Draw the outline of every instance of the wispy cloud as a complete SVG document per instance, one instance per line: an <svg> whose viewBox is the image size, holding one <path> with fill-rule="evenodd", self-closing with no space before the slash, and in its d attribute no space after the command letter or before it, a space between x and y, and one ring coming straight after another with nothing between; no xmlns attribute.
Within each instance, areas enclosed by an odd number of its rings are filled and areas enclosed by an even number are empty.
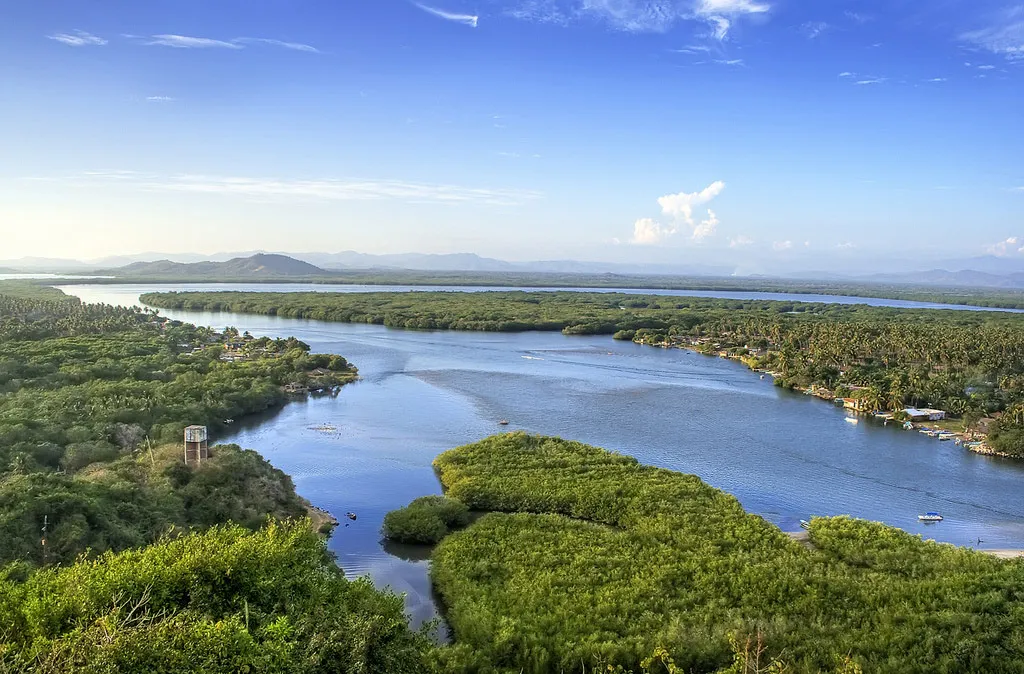
<svg viewBox="0 0 1024 674"><path fill-rule="evenodd" d="M243 49L242 45L234 42L216 39L169 34L152 35L145 43L150 46L161 46L186 49L206 49L210 48Z"/></svg>
<svg viewBox="0 0 1024 674"><path fill-rule="evenodd" d="M66 45L78 47L83 46L102 46L107 44L108 40L81 30L75 30L69 33L58 33L47 36L49 39L54 40Z"/></svg>
<svg viewBox="0 0 1024 674"><path fill-rule="evenodd" d="M947 82L949 78L941 77L935 77L937 78L933 78L925 80L925 82L932 83L938 83Z"/></svg>
<svg viewBox="0 0 1024 674"><path fill-rule="evenodd" d="M745 62L744 59L730 59L726 60L722 59L712 61L715 63L720 65L735 66L745 66Z"/></svg>
<svg viewBox="0 0 1024 674"><path fill-rule="evenodd" d="M711 32L704 37L723 42L727 37L737 18L746 15L766 13L772 8L768 3L751 0L518 0L504 10L505 14L519 19L537 22L563 24L581 20L597 20L616 30L635 33L661 33L667 31L680 22L691 21L705 24Z"/></svg>
<svg viewBox="0 0 1024 674"><path fill-rule="evenodd" d="M787 240L785 241L777 241L772 244L773 250L778 251L783 251L791 249L793 245L792 241Z"/></svg>
<svg viewBox="0 0 1024 674"><path fill-rule="evenodd" d="M240 37L227 40L171 34L160 34L147 37L128 35L124 36L148 46L159 46L183 49L221 49L240 50L252 45L262 45L279 47L292 50L310 53L320 53L318 49L311 45L268 38Z"/></svg>
<svg viewBox="0 0 1024 674"><path fill-rule="evenodd" d="M502 206L514 206L542 198L544 194L531 190L476 188L463 186L412 182L396 180L325 179L289 179L183 174L170 176L148 175L126 172L97 171L66 180L73 182L117 180L119 184L150 191L163 191L231 196L266 202L305 201L315 200L340 201L394 200L415 203L462 204L478 204Z"/></svg>
<svg viewBox="0 0 1024 674"><path fill-rule="evenodd" d="M243 37L231 41L238 44L261 44L280 47L287 49L311 53L321 53L318 49L308 44L284 41L275 39Z"/></svg>
<svg viewBox="0 0 1024 674"><path fill-rule="evenodd" d="M1024 4L1008 8L998 15L991 16L989 25L980 29L967 32L961 35L961 40L973 46L1002 56L1011 61L1024 60Z"/></svg>
<svg viewBox="0 0 1024 674"><path fill-rule="evenodd" d="M811 21L803 23L800 27L800 31L809 39L816 39L830 28L829 24L823 21Z"/></svg>
<svg viewBox="0 0 1024 674"><path fill-rule="evenodd" d="M743 247L751 245L755 242L753 239L747 236L743 235L739 235L735 237L729 239L729 247L734 248Z"/></svg>
<svg viewBox="0 0 1024 674"><path fill-rule="evenodd" d="M650 218L643 218L635 221L632 242L639 245L651 245L659 243L677 234L683 226L689 228L691 236L694 240L700 241L714 234L719 223L717 216L710 208L707 212L709 217L696 224L692 213L695 207L708 203L721 193L725 187L725 182L717 181L700 191L689 193L683 192L662 196L657 200L663 214L673 219L669 224L662 224Z"/></svg>
<svg viewBox="0 0 1024 674"><path fill-rule="evenodd" d="M888 78L882 77L871 78L858 80L856 82L857 85L873 85L882 84L888 81Z"/></svg>
<svg viewBox="0 0 1024 674"><path fill-rule="evenodd" d="M856 74L852 72L847 71L845 72L841 72L838 76L838 77L843 78L852 78L856 77Z"/></svg>
<svg viewBox="0 0 1024 674"><path fill-rule="evenodd" d="M176 100L175 98L167 96L148 96L146 99L147 102L156 103L163 103L172 102Z"/></svg>
<svg viewBox="0 0 1024 674"><path fill-rule="evenodd" d="M871 21L873 17L872 16L848 10L844 12L844 16L851 21L858 24L863 24Z"/></svg>
<svg viewBox="0 0 1024 674"><path fill-rule="evenodd" d="M478 27L479 15L474 15L450 12L445 10L414 2L413 4L420 9L435 16L446 20L463 24L474 28Z"/></svg>

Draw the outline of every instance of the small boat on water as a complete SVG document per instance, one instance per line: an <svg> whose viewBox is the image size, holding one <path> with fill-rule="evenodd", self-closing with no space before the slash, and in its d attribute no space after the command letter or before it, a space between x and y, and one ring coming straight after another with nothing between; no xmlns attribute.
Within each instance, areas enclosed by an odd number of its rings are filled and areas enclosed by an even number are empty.
<svg viewBox="0 0 1024 674"><path fill-rule="evenodd" d="M918 519L923 522L938 522L943 520L943 517L939 513L935 512L929 512L925 514L918 516Z"/></svg>
<svg viewBox="0 0 1024 674"><path fill-rule="evenodd" d="M350 511L346 513L346 517L351 520L353 520L353 521L357 519L357 517L356 513Z"/></svg>
<svg viewBox="0 0 1024 674"><path fill-rule="evenodd" d="M801 528L805 529L809 529L810 525L810 523L806 520L801 519L799 522Z"/></svg>
<svg viewBox="0 0 1024 674"><path fill-rule="evenodd" d="M508 420L504 419L498 421L498 424L502 426L506 426L509 425L510 422Z"/></svg>
<svg viewBox="0 0 1024 674"><path fill-rule="evenodd" d="M848 423L853 424L855 425L859 423L859 419L852 417L846 417L845 420Z"/></svg>

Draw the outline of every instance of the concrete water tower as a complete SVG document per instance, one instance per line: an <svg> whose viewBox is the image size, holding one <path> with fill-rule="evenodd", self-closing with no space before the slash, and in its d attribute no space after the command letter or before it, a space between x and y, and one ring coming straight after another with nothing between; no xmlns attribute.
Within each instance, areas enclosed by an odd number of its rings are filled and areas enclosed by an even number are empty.
<svg viewBox="0 0 1024 674"><path fill-rule="evenodd" d="M209 458L208 445L208 436L207 427L203 426L194 425L186 427L184 431L185 465L197 465Z"/></svg>

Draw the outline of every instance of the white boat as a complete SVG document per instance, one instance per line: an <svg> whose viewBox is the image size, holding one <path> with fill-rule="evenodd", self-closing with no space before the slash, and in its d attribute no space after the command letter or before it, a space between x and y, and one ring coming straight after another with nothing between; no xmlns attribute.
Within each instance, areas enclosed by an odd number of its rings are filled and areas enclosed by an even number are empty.
<svg viewBox="0 0 1024 674"><path fill-rule="evenodd" d="M799 522L801 528L805 529L809 529L810 527L810 523L806 520L801 519Z"/></svg>
<svg viewBox="0 0 1024 674"><path fill-rule="evenodd" d="M943 517L939 513L933 512L928 512L927 514L917 516L919 520L925 522L935 522L942 521Z"/></svg>
<svg viewBox="0 0 1024 674"><path fill-rule="evenodd" d="M854 424L858 424L859 423L859 419L851 417L846 417L845 420L848 423Z"/></svg>

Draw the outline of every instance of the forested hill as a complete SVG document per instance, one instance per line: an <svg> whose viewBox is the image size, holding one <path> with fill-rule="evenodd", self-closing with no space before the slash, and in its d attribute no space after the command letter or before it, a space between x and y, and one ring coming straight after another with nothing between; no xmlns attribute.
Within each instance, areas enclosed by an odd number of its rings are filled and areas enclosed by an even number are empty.
<svg viewBox="0 0 1024 674"><path fill-rule="evenodd" d="M339 356L311 355L306 344L294 339L257 339L170 321L139 309L83 304L56 291L29 286L0 284L0 542L0 564L14 561L36 565L71 561L84 551L117 550L149 543L171 528L186 529L232 521L258 528L267 516L284 517L300 516L305 512L288 477L265 462L258 454L233 447L218 448L211 463L200 471L186 470L181 460L182 429L189 424L202 424L216 432L228 422L284 403L286 383L305 383L314 369L321 384L337 384L354 378L354 370Z"/></svg>
<svg viewBox="0 0 1024 674"><path fill-rule="evenodd" d="M330 276L331 273L311 264L284 255L272 254L258 254L248 257L236 258L223 262L214 262L180 263L167 260L134 263L102 272L120 277L172 278L182 280L197 279L263 279Z"/></svg>

